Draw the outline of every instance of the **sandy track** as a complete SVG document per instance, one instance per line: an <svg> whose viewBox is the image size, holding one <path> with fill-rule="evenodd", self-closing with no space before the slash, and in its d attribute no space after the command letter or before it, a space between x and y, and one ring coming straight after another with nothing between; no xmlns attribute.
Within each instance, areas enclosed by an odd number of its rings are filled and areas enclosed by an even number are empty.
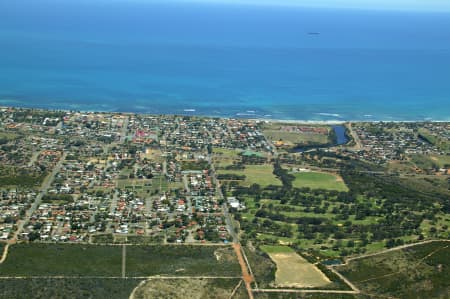
<svg viewBox="0 0 450 299"><path fill-rule="evenodd" d="M252 276L249 272L247 266L247 265L242 254L241 244L235 243L234 242L233 247L234 249L238 258L238 260L242 270L242 276L250 299L254 299L252 291L251 284L254 280Z"/></svg>
<svg viewBox="0 0 450 299"><path fill-rule="evenodd" d="M8 254L9 246L11 244L6 244L3 251L2 257L0 261L0 265L1 264L6 260Z"/></svg>

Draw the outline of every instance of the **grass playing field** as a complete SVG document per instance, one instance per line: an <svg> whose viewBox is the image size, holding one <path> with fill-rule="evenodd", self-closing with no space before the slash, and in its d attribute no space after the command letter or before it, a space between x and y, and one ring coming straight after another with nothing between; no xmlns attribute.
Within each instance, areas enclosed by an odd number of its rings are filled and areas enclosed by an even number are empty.
<svg viewBox="0 0 450 299"><path fill-rule="evenodd" d="M281 182L273 173L273 166L268 164L262 165L246 165L244 170L219 170L217 174L230 174L245 175L246 177L242 184L242 185L246 186L250 186L253 184L258 184L263 187L271 185L281 186Z"/></svg>
<svg viewBox="0 0 450 299"><path fill-rule="evenodd" d="M293 182L293 187L300 188L304 187L308 187L312 189L321 189L341 191L345 192L349 190L340 176L332 174L319 172L302 172L300 173L296 173L293 175L297 178Z"/></svg>

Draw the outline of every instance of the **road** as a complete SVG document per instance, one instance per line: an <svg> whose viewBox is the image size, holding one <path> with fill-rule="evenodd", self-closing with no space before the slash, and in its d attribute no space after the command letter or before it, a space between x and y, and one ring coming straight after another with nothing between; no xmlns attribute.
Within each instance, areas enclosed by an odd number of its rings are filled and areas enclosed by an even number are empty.
<svg viewBox="0 0 450 299"><path fill-rule="evenodd" d="M119 143L123 143L124 142L127 135L128 130L129 118L128 116L125 116L123 123L119 141Z"/></svg>
<svg viewBox="0 0 450 299"><path fill-rule="evenodd" d="M241 267L242 273L242 277L246 287L249 298L254 299L251 283L255 281L249 264L244 252L243 251L239 239L238 235L234 227L232 218L228 211L228 207L226 201L222 204L222 208L226 224L231 237L233 238L233 247L238 258L239 263ZM213 179L216 185L217 190L216 191L220 199L224 199L220 186L219 182L216 177L215 170L213 163L212 164L210 156L209 159L213 175Z"/></svg>
<svg viewBox="0 0 450 299"><path fill-rule="evenodd" d="M15 279L121 279L123 276L84 276L56 275L54 276L0 276L0 280ZM176 279L238 279L242 277L236 276L131 276L127 279L143 279L147 280L156 279L171 279L169 280Z"/></svg>
<svg viewBox="0 0 450 299"><path fill-rule="evenodd" d="M234 226L232 222L231 216L229 215L227 203L223 203L222 207L227 228L230 234L233 239L233 243L239 243L238 235L237 234L235 230Z"/></svg>
<svg viewBox="0 0 450 299"><path fill-rule="evenodd" d="M26 213L23 220L18 221L18 227L12 238L10 242L15 243L19 234L23 231L23 228L26 223L28 223L31 217L35 211L39 206L41 204L42 198L47 192L55 178L56 174L60 171L67 154L68 153L64 152L50 174L44 180L41 186L39 193L36 197L35 200L30 208Z"/></svg>
<svg viewBox="0 0 450 299"><path fill-rule="evenodd" d="M42 151L38 150L34 152L31 158L29 164L28 162L28 167L32 167L37 160L37 159L39 156L41 152Z"/></svg>
<svg viewBox="0 0 450 299"><path fill-rule="evenodd" d="M122 247L122 278L125 278L126 276L126 247L124 244Z"/></svg>
<svg viewBox="0 0 450 299"><path fill-rule="evenodd" d="M351 121L349 124L348 122L348 127L350 134L355 142L355 146L353 148L356 150L362 150L363 148L362 144L357 133L353 130Z"/></svg>
<svg viewBox="0 0 450 299"><path fill-rule="evenodd" d="M187 194L191 193L190 192L189 181L187 177L187 175L183 175L183 180L184 188Z"/></svg>
<svg viewBox="0 0 450 299"><path fill-rule="evenodd" d="M251 284L254 280L253 276L249 273L245 259L244 260L242 249L240 244L238 243L233 243L233 247L238 258L239 263L241 267L242 273L242 278L246 286L247 292L250 299L254 298L252 289Z"/></svg>
<svg viewBox="0 0 450 299"><path fill-rule="evenodd" d="M349 286L355 293L360 293L360 291L356 286L340 273L334 269L334 268L330 266L331 267L326 267L335 274Z"/></svg>

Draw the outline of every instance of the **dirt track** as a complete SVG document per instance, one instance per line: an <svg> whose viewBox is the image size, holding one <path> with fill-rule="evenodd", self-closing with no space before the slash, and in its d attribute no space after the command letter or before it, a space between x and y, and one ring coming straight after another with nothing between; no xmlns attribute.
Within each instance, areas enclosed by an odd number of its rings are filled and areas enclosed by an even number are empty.
<svg viewBox="0 0 450 299"><path fill-rule="evenodd" d="M241 244L235 243L234 242L233 247L234 249L238 258L238 260L242 270L242 274L245 285L250 299L254 299L252 291L251 284L254 280L252 276L249 272L247 266L247 265L242 254Z"/></svg>
<svg viewBox="0 0 450 299"><path fill-rule="evenodd" d="M383 254L389 252L403 249L423 244L425 244L438 241L441 242L450 242L450 240L446 240L442 239L443 240L436 239L432 239L434 240L428 240L415 243L407 244L395 247L381 251L369 254L362 255L354 257L348 258L343 265L347 265L350 261L364 258Z"/></svg>
<svg viewBox="0 0 450 299"><path fill-rule="evenodd" d="M9 248L9 244L10 243L6 244L3 251L1 261L0 259L0 264L1 264L6 260L8 253Z"/></svg>

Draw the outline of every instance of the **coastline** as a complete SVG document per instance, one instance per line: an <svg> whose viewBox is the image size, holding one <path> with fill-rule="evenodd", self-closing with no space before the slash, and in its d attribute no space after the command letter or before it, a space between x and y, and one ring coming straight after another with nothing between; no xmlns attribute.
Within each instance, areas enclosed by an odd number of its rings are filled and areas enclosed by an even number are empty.
<svg viewBox="0 0 450 299"><path fill-rule="evenodd" d="M123 114L127 115L131 114L150 115L161 115L182 116L212 118L235 119L240 119L264 122L291 124L329 125L341 125L347 123L377 123L381 122L392 123L446 123L450 122L450 116L448 120L441 119L413 119L409 120L393 119L344 119L346 118L324 120L310 119L275 118L267 117L250 117L252 114L240 115L218 115L198 113L195 109L183 109L181 113L152 113L132 111L120 111L116 110L112 111L97 109L78 109L52 108L43 106L39 107L22 105L0 105L0 109L7 109L11 108L16 109L30 109L54 111L76 112L85 113ZM312 114L317 116L317 113Z"/></svg>

